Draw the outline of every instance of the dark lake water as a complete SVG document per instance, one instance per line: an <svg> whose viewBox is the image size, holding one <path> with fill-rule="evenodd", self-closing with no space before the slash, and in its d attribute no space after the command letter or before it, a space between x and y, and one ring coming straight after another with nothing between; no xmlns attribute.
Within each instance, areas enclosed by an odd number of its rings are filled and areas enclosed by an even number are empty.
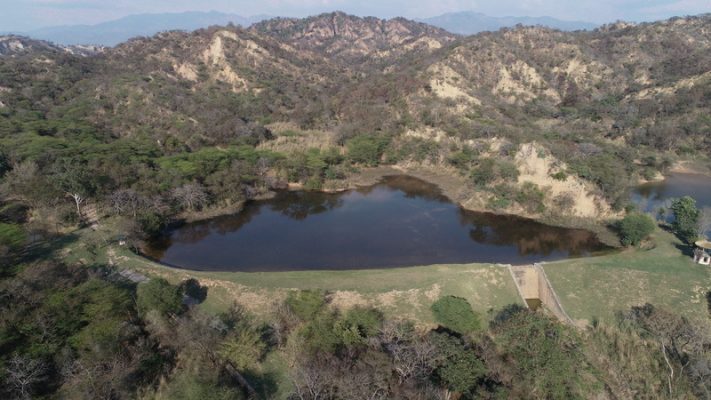
<svg viewBox="0 0 711 400"><path fill-rule="evenodd" d="M651 182L639 186L632 192L632 200L638 205L641 210L648 212L655 212L661 207L670 206L670 199L686 196L692 196L697 202L697 207L702 208L707 207L711 207L711 177L705 175L682 173L675 173L667 176L665 180L657 182Z"/></svg>
<svg viewBox="0 0 711 400"><path fill-rule="evenodd" d="M149 245L145 255L168 265L195 270L224 271L270 271L377 268L452 263L488 262L517 264L584 256L607 249L589 231L551 227L527 219L466 211L443 196L435 186L408 176L386 177L381 183L374 186L336 194L309 192L280 192L273 199L248 203L242 212L205 221L187 224L171 231L163 238Z"/></svg>

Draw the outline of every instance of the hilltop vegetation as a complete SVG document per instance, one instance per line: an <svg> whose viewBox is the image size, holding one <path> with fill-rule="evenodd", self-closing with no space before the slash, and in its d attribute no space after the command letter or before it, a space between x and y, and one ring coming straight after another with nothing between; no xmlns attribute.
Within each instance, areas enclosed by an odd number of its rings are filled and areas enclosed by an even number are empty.
<svg viewBox="0 0 711 400"><path fill-rule="evenodd" d="M138 38L92 56L74 53L50 44L11 37L1 40L6 51L0 59L0 152L8 179L18 167L37 171L37 185L46 178L56 186L55 176L66 170L93 171L82 195L91 203L108 206L117 191L133 191L154 215L170 216L180 209L166 210L173 192L188 184L205 198L197 208L237 203L294 180L319 189L326 180L340 180L355 172L354 167L384 163L446 170L466 177L475 196L461 201L472 208L498 210L533 216L551 214L595 218L611 217L626 205L629 183L665 170L678 158L701 157L708 153L711 123L706 112L710 94L708 15L639 25L612 24L595 31L567 33L542 28L518 28L460 38L439 29L402 19L386 21L334 13L302 20L280 19L263 22L247 30L231 26L184 32L165 32L150 38ZM300 142L278 155L258 150L279 135L301 130L324 132L319 146ZM6 196L47 207L52 191L42 200L12 190L6 181ZM332 156L323 165L309 148L327 145ZM240 173L225 175L226 167Z"/></svg>

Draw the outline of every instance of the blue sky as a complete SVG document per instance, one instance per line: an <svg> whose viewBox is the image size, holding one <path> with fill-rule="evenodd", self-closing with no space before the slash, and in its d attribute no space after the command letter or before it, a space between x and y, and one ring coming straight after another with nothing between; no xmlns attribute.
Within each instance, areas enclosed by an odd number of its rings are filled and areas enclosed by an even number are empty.
<svg viewBox="0 0 711 400"><path fill-rule="evenodd" d="M0 31L20 31L56 25L94 24L132 14L214 10L238 14L245 16L263 14L279 16L305 16L327 11L341 10L358 15L372 15L380 17L404 16L412 18L433 16L447 12L462 11L476 11L495 16L550 16L562 19L579 20L602 23L618 20L639 21L656 20L678 15L687 15L711 12L711 0L255 0L27 0L0 0Z"/></svg>

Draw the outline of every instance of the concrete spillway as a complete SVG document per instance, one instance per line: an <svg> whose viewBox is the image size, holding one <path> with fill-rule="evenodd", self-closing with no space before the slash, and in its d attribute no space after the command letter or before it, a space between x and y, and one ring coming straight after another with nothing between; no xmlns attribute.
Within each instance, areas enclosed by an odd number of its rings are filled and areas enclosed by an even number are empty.
<svg viewBox="0 0 711 400"><path fill-rule="evenodd" d="M508 266L519 293L525 304L529 308L534 304L540 304L563 322L574 325L573 321L566 313L548 279L543 268L539 263L534 265L512 266Z"/></svg>

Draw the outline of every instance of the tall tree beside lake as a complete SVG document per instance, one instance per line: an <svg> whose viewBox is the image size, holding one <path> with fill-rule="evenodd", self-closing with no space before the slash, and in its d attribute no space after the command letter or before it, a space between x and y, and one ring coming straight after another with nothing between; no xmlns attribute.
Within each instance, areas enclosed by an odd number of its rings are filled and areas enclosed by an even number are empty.
<svg viewBox="0 0 711 400"><path fill-rule="evenodd" d="M671 209L674 216L674 220L672 224L672 228L677 236L688 244L693 244L698 238L698 228L700 216L701 215L700 211L696 206L696 201L692 198L688 196L683 197L672 201Z"/></svg>

